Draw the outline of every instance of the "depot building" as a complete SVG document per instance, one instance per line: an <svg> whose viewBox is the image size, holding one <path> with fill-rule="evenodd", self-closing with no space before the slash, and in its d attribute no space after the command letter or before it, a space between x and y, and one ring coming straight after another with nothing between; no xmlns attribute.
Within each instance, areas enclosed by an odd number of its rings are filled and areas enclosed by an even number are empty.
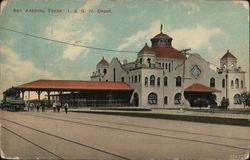
<svg viewBox="0 0 250 160"><path fill-rule="evenodd" d="M197 54L188 54L188 50L177 50L172 45L173 38L162 32L162 26L161 31L151 39L151 44L148 46L147 42L137 54L137 58L131 62L124 61L122 64L118 58L113 58L109 63L104 57L97 63L96 68L90 77L91 81L57 80L39 80L19 85L12 88L18 90L24 99L24 93L35 92L39 101L42 93L47 97L49 104L54 100L66 101L72 105L83 106L126 106L130 105L137 106L161 108L168 108L185 106L187 107L194 106L194 100L198 98L204 98L208 101L209 105L215 107L220 104L223 98L229 98L230 107L242 107L241 97L240 94L248 90L246 83L246 74L237 63L237 58L229 50L225 50L225 53L221 53L221 59L218 59L219 65L215 65L203 59L201 55Z"/></svg>
<svg viewBox="0 0 250 160"><path fill-rule="evenodd" d="M241 97L240 94L247 90L245 79L246 75L245 73L237 63L237 58L229 50L225 50L225 53L221 53L221 59L218 60L219 64L218 66L211 63L202 58L202 56L198 54L187 54L187 50L177 50L172 45L173 38L162 32L162 27L160 33L154 36L151 40L151 45L145 44L137 54L137 58L131 62L125 62L121 63L118 58L113 58L110 63L103 57L96 66L96 69L90 77L92 81L118 82L125 82L134 89L131 99L131 103L136 106L146 106L163 108L172 107L179 107L180 105L189 106L193 106L193 101L199 97L207 99L209 104L214 106L219 105L223 98L229 98L230 103L230 107L242 107Z"/></svg>

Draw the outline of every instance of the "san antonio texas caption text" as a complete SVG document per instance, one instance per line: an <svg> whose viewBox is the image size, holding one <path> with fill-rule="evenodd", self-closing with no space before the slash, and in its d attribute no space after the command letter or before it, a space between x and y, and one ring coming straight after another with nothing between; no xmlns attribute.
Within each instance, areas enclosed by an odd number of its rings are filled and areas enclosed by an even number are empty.
<svg viewBox="0 0 250 160"><path fill-rule="evenodd" d="M13 11L13 12L18 13L46 13L44 12L51 13L112 13L112 10L110 9L72 9L74 10L70 9L63 10L61 9L50 9L50 8L46 10L42 9L18 9L14 8Z"/></svg>

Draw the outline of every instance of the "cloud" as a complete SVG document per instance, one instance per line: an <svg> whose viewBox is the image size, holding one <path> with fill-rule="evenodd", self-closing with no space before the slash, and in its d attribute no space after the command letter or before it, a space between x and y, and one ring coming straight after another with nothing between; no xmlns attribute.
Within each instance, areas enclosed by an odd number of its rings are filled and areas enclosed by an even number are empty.
<svg viewBox="0 0 250 160"><path fill-rule="evenodd" d="M97 24L94 28L88 24L88 20L85 19L90 17L87 16L82 14L69 14L69 15L63 18L64 19L59 19L49 24L46 29L46 34L49 38L61 41L63 41L75 44L84 45L90 45L97 40L101 39L102 32L104 28L101 24ZM79 55L84 54L86 55L89 51L89 49L75 46L66 46L63 51L62 57L65 59L71 60L75 60ZM78 8L80 9L93 9L98 6L101 2L101 0L93 0L89 1L85 1L87 2L82 6ZM98 39L94 38L98 36Z"/></svg>
<svg viewBox="0 0 250 160"><path fill-rule="evenodd" d="M233 2L238 4L242 4L243 7L249 11L249 5L248 1L244 0L234 0Z"/></svg>
<svg viewBox="0 0 250 160"><path fill-rule="evenodd" d="M223 33L220 28L207 28L199 24L188 28L185 28L174 30L170 32L169 31L165 32L166 33L171 37L173 37L173 46L180 49L187 48L197 49L201 49L207 46L211 43L209 42L211 37ZM130 36L126 38L125 37L125 42L116 48L118 50L123 50L127 48L134 47L140 45L141 45L142 48L145 41L146 42L152 38L155 35L159 33L160 26L160 22L159 20L151 23L149 28L145 30L141 30L134 33ZM164 28L163 31L164 32Z"/></svg>
<svg viewBox="0 0 250 160"><path fill-rule="evenodd" d="M187 28L179 29L169 33L173 38L174 36L173 45L173 46L181 49L182 48L202 49L210 44L210 42L209 42L211 37L220 34L222 34L222 32L220 28L207 28L203 26L198 24L198 25Z"/></svg>
<svg viewBox="0 0 250 160"><path fill-rule="evenodd" d="M129 47L132 46L136 46L138 44L142 45L142 48L144 43L144 42L150 40L148 39L152 38L152 35L156 35L158 30L160 29L160 25L161 25L159 20L157 21L155 21L151 23L149 28L145 30L140 30L135 33L134 33L130 36L126 38L125 37L125 42L116 48L118 50L124 50L124 49Z"/></svg>
<svg viewBox="0 0 250 160"><path fill-rule="evenodd" d="M6 89L12 87L10 86L15 86L20 84L23 83L38 79L49 79L53 78L53 73L49 72L49 71L37 68L31 61L23 60L21 59L19 55L10 48L9 47L4 45L0 45L0 55L1 59L0 64L0 83L1 83L0 87L0 91L1 93Z"/></svg>

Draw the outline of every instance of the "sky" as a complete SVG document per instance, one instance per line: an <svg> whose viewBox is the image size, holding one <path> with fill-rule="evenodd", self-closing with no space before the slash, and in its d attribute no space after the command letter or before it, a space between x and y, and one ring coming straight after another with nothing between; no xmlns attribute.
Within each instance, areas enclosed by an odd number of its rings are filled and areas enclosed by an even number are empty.
<svg viewBox="0 0 250 160"><path fill-rule="evenodd" d="M137 53L117 52L113 52L101 50L97 50L58 43L28 36L6 30L1 27L28 34L45 38L74 44L108 49L132 51L139 52L146 42L151 46L150 39L160 32L160 25L163 24L163 32L167 34L173 38L172 46L179 50L187 48L191 48L190 53L198 53L205 59L214 64L219 65L219 59L225 54L228 49L238 58L238 65L248 72L249 66L249 4L245 1L211 1L201 0L199 1L151 0L53 0L8 0L7 4L4 8L0 16L0 90L1 94L7 88L40 79L90 80L91 73L95 71L96 65L104 56L110 62L115 56L122 62L125 60L132 61L136 59Z"/></svg>

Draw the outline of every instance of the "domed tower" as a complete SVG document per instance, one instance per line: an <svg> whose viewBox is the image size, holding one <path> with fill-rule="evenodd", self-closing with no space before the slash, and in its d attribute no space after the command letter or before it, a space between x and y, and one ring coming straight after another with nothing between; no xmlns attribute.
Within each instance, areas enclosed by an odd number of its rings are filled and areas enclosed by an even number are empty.
<svg viewBox="0 0 250 160"><path fill-rule="evenodd" d="M151 39L152 47L163 46L172 46L172 41L173 39L169 36L166 34L162 33L162 29L163 27L161 24L161 29L159 34L158 34L153 38Z"/></svg>
<svg viewBox="0 0 250 160"><path fill-rule="evenodd" d="M222 69L233 70L237 68L237 58L231 53L230 52L228 49L224 56L220 59L220 68Z"/></svg>
<svg viewBox="0 0 250 160"><path fill-rule="evenodd" d="M97 72L102 75L105 75L107 72L107 68L108 70L109 65L108 61L103 57L101 61L97 64Z"/></svg>
<svg viewBox="0 0 250 160"><path fill-rule="evenodd" d="M181 52L176 49L172 47L172 38L166 34L165 34L162 32L163 26L161 25L160 33L155 36L151 39L152 46L151 49L156 53L156 57L159 58L163 58L180 59L185 59L185 55L181 53Z"/></svg>

